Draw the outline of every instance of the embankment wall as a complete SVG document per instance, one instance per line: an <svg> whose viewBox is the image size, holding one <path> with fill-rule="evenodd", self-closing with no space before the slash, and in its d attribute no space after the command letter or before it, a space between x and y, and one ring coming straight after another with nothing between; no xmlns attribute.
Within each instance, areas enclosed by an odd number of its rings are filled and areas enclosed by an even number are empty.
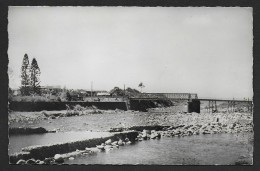
<svg viewBox="0 0 260 171"><path fill-rule="evenodd" d="M99 145L110 139L113 141L118 141L120 137L120 139L124 139L127 137L130 141L134 142L136 137L137 137L138 133L137 131L127 131L129 132L115 133L115 134L111 136L98 138L82 140L83 141L78 141L65 143L48 145L44 146L32 146L24 148L22 152L13 154L9 156L9 162L11 163L15 163L21 159L26 160L31 158L38 159L42 160L48 157L52 157L56 154L62 154L67 153L78 150L84 150L87 146L88 148L92 147L96 147L96 145Z"/></svg>
<svg viewBox="0 0 260 171"><path fill-rule="evenodd" d="M147 111L148 108L155 108L159 106L165 106L165 107L173 105L171 101L169 100L160 99L156 100L144 99L130 99L130 109L133 110L143 111Z"/></svg>
<svg viewBox="0 0 260 171"><path fill-rule="evenodd" d="M28 111L26 112L35 111L40 111L45 110L49 111L58 110L66 110L66 105L73 106L77 105L78 104L85 107L88 106L95 106L99 109L104 110L113 110L118 109L123 110L127 110L126 102L10 102L9 107L10 110L17 111Z"/></svg>

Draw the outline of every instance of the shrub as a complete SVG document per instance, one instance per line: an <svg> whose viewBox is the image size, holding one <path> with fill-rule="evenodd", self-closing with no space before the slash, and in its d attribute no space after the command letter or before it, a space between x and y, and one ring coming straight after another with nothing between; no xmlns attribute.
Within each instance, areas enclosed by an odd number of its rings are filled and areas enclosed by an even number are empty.
<svg viewBox="0 0 260 171"><path fill-rule="evenodd" d="M58 102L61 102L61 98L59 96L57 99Z"/></svg>
<svg viewBox="0 0 260 171"><path fill-rule="evenodd" d="M49 102L50 100L45 97L41 96L14 96L12 99L12 101L25 102Z"/></svg>
<svg viewBox="0 0 260 171"><path fill-rule="evenodd" d="M85 108L78 104L74 106L74 110L80 111L84 111L85 109Z"/></svg>

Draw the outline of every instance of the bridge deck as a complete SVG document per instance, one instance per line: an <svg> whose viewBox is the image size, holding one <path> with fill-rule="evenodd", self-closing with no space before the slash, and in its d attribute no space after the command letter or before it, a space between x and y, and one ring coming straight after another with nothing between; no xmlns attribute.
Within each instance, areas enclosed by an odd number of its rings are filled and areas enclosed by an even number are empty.
<svg viewBox="0 0 260 171"><path fill-rule="evenodd" d="M236 102L253 102L250 100L243 100L229 99L198 99L196 100L205 101L216 101L229 102L229 101Z"/></svg>
<svg viewBox="0 0 260 171"><path fill-rule="evenodd" d="M201 99L196 99L194 100L205 101L212 101L227 102L248 102L252 103L252 100L244 100L228 99L208 99L205 98ZM166 98L156 97L158 98L150 97L136 97L134 98L129 98L132 100L158 100L163 99L178 100L189 100L191 99L185 98Z"/></svg>

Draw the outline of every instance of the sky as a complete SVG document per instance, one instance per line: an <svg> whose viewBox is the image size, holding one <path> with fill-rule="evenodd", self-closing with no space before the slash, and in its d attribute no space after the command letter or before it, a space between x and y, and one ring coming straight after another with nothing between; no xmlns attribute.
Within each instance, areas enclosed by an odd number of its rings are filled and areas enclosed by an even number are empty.
<svg viewBox="0 0 260 171"><path fill-rule="evenodd" d="M59 85L63 87L77 89L91 89L91 82L93 82L93 89L100 90L110 90L116 86L121 88L125 87L138 88L140 81L145 85L144 92L161 93L197 93L199 97L230 98L252 98L253 94L253 25L252 8L238 7L215 7L209 8L201 7L83 7L9 7L8 21L9 46L8 50L9 62L9 87L18 88L21 84L21 68L23 56L27 53L30 61L35 57L41 70L41 85Z"/></svg>

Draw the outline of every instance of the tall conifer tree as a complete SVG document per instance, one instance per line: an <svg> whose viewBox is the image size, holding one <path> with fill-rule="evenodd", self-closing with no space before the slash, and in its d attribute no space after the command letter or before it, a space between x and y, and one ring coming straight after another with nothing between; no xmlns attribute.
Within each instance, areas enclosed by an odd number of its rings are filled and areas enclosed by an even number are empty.
<svg viewBox="0 0 260 171"><path fill-rule="evenodd" d="M29 59L27 54L25 54L23 60L21 70L21 85L20 90L22 95L30 95L30 72Z"/></svg>
<svg viewBox="0 0 260 171"><path fill-rule="evenodd" d="M40 69L35 58L34 57L31 64L31 68L30 70L31 74L30 81L31 89L31 93L36 94L41 94L40 83L40 73L41 75Z"/></svg>

